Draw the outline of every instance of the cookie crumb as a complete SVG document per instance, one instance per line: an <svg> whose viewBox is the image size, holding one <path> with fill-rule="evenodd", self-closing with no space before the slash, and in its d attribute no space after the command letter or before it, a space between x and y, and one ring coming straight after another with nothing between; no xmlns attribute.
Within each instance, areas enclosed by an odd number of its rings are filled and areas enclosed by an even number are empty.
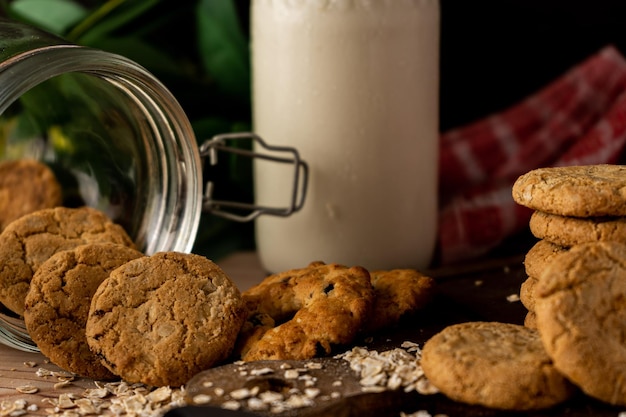
<svg viewBox="0 0 626 417"><path fill-rule="evenodd" d="M511 294L506 297L506 300L511 303L520 301L520 297L519 294Z"/></svg>

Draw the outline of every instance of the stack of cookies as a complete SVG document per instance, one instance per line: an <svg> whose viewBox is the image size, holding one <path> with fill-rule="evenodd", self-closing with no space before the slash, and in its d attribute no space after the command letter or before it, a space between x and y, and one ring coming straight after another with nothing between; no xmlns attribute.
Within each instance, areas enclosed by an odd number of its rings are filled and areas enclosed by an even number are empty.
<svg viewBox="0 0 626 417"><path fill-rule="evenodd" d="M521 176L513 186L513 197L517 203L535 210L530 221L531 232L540 240L526 253L525 265L528 278L521 286L520 298L529 311L525 325L494 322L469 322L447 327L427 341L422 350L421 366L430 382L447 396L460 402L510 410L525 410L552 407L569 399L577 391L612 405L626 406L626 303L626 166L595 165L537 169Z"/></svg>
<svg viewBox="0 0 626 417"><path fill-rule="evenodd" d="M602 241L626 242L626 166L614 165L591 165L537 169L521 176L514 184L512 192L514 200L519 204L534 209L529 224L532 234L540 240L527 252L524 263L528 279L521 285L520 294L521 303L529 310L524 323L530 327L536 327L535 301L535 288L540 276L555 256L579 244Z"/></svg>

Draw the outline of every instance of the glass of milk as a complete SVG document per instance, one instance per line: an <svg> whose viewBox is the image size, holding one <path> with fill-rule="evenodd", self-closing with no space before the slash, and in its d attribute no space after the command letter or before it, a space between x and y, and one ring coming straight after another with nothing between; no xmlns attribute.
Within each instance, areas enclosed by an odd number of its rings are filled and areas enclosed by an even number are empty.
<svg viewBox="0 0 626 417"><path fill-rule="evenodd" d="M275 144L295 147L310 167L307 201L302 210L288 217L261 216L255 225L258 252L262 263L269 273L305 266L315 260L362 266L369 269L424 268L431 262L435 245L437 226L437 188L440 6L438 0L251 0L251 25L253 80L253 123L255 132ZM256 203L265 206L280 206L289 201L292 175L277 164L258 162L255 167L255 185Z"/></svg>

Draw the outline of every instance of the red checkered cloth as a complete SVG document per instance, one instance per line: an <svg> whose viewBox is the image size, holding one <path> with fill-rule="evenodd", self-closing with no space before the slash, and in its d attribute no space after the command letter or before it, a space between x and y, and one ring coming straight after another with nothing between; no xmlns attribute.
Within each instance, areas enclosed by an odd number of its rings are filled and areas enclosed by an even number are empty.
<svg viewBox="0 0 626 417"><path fill-rule="evenodd" d="M513 202L511 191L513 183L521 175L538 167L610 163L617 163L626 144L626 61L615 47L607 46L544 88L513 107L465 126L441 134L440 165L439 263L448 264L477 257L498 246L502 241L526 228L532 211Z"/></svg>

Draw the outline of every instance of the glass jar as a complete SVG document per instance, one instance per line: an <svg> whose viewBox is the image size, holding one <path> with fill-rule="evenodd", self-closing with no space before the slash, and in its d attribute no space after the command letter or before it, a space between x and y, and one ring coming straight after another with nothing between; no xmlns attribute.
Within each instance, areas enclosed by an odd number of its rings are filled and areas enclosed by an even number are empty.
<svg viewBox="0 0 626 417"><path fill-rule="evenodd" d="M229 140L250 139L265 145L261 138L251 133L219 135L205 142L199 147L187 116L175 98L162 83L140 65L124 57L102 51L76 45L27 25L0 18L0 160L28 158L42 161L52 168L63 187L65 207L87 205L103 211L114 221L124 227L143 253L152 254L161 251L191 252L203 211L246 222L265 212L287 216L304 202L304 193L288 208L260 208L253 205L216 201L212 198L213 182L208 181L204 195L203 159L208 156L214 165L218 151L233 151L226 145ZM20 349L35 350L19 317L13 317L0 309L0 341ZM291 156L271 159L295 164L295 184L303 184L301 173L306 167L294 149L283 149ZM256 157L235 146L235 151Z"/></svg>

